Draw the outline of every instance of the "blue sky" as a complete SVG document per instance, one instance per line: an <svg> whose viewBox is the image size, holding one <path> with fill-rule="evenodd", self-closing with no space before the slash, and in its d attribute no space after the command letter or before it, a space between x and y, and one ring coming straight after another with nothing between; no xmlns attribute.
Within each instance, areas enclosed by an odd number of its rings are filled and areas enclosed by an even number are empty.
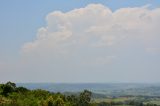
<svg viewBox="0 0 160 106"><path fill-rule="evenodd" d="M23 43L29 40L33 40L35 37L38 28L45 25L46 23L45 18L48 13L56 10L60 10L64 12L77 8L83 7L91 3L100 3L105 5L111 8L113 11L120 8L127 7L133 7L146 5L151 4L152 8L159 7L160 5L160 1L158 0L108 0L70 0L66 2L65 0L48 0L42 1L44 0L36 1L38 0L33 1L29 0L30 1L22 0L16 0L12 1L6 0L2 0L0 4L0 11L1 15L0 26L0 38L1 36L0 43L0 47L2 50L2 54L10 53L12 53L8 55L12 55L14 52L14 57L17 53L17 52ZM1 56L3 57L1 58L5 57L7 56Z"/></svg>
<svg viewBox="0 0 160 106"><path fill-rule="evenodd" d="M160 69L159 64L160 66L159 43L155 39L159 38L156 31L155 37L150 37L153 38L153 42L143 44L142 42L148 42L148 40L140 41L139 39L135 41L136 38L129 38L129 41L123 41L127 44L123 44L119 47L110 47L94 49L95 48L88 48L81 46L76 46L76 52L67 60L65 56L63 59L62 56L58 57L50 54L38 53L38 55L45 57L39 60L40 61L44 60L46 63L43 68L40 67L42 63L37 62L40 57L36 57L32 60L33 56L29 56L23 57L22 49L27 43L34 42L39 29L42 27L48 26L47 21L52 23L52 19L46 19L47 16L52 18L56 18L49 14L55 11L60 11L64 13L69 12L75 9L84 8L90 4L100 4L104 5L98 8L100 8L104 6L108 8L113 12L118 10L121 8L125 8L129 7L131 8L135 7L139 8L144 6L149 5L148 9L150 10L160 8L160 0L68 0L66 3L66 0L17 0L12 1L8 0L2 0L0 4L0 64L0 68L0 81L4 81L11 80L18 82L48 82L52 80L59 82L74 82L69 74L72 74L72 71L68 71L68 75L61 75L65 77L60 80L56 77L57 78L47 78L47 74L45 76L43 71L44 70L49 70L45 73L50 73L57 75L63 74L64 70L68 70L77 69L77 73L80 73L79 77L75 78L75 82L149 82L148 77L152 78L151 82L160 82L160 78L157 78L157 74L160 74L159 69ZM92 60L94 56L98 58L94 59L103 63L94 67L95 64L80 65L84 61ZM139 71L134 71L136 70L144 70L140 71L140 76L142 76L142 80L140 77L137 80L133 78L125 77L126 76L133 76L128 73L134 74L135 78ZM83 75L80 75L87 71L87 74L94 73L91 78L87 79L87 75L84 74L84 79L80 79ZM22 64L21 68L17 67L17 63L22 63L23 59L26 60L26 57L29 63ZM109 62L109 67L107 67L108 62L103 62L104 57L108 61L117 61L112 63ZM152 54L144 53L143 48L145 49L144 45L148 45L146 47L147 52L148 50ZM96 37L91 39L87 43L91 41L92 45L97 39ZM104 75L108 73L104 71L107 70L111 70L108 72L112 76L105 77ZM68 61L75 63L73 68L71 64L66 64L66 63ZM101 70L99 75L96 80L95 78L98 71L96 70ZM51 66L50 62L56 64L55 69ZM39 77L35 78L32 76L37 73L39 73ZM37 63L31 65L29 61L36 61ZM126 70L120 72L119 71L117 75L117 70ZM114 72L117 79L113 78ZM31 80L26 79L31 75ZM67 47L69 50L75 47ZM19 72L24 68L25 72ZM54 48L49 48L48 52L53 52L49 50ZM88 58L87 60L81 58L83 57ZM82 19L77 19L76 18L77 22ZM77 77L76 73L72 75ZM57 66L63 67L65 68L59 68ZM11 74L14 73L13 76L7 74ZM43 81L41 77L45 77ZM112 42L107 45L112 45ZM48 54L48 57L43 56ZM98 57L99 54L103 57ZM88 52L83 53L84 50ZM43 48L39 47L38 50ZM128 46L122 46L124 45L130 45ZM44 67L50 67L45 69ZM86 70L83 72L80 70ZM146 73L145 70L149 70ZM91 71L93 68L94 72ZM158 19L160 17L157 15ZM80 55L80 57L75 57ZM151 77L149 75L152 73ZM37 70L42 69L41 71ZM153 22L153 26L155 25ZM32 55L34 56L34 52ZM107 56L105 55L107 52ZM62 70L58 72L58 70ZM120 48L121 50L117 49ZM53 71L52 70L57 70Z"/></svg>

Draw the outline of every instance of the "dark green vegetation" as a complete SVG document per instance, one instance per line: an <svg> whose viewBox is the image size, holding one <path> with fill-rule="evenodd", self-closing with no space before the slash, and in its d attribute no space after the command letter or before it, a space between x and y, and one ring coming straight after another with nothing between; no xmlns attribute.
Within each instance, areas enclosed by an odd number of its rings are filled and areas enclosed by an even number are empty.
<svg viewBox="0 0 160 106"><path fill-rule="evenodd" d="M128 96L110 97L106 97L100 98L99 96L101 95L92 93L90 91L86 90L80 93L70 94L59 93L55 93L44 90L39 89L31 90L28 89L23 87L17 87L15 83L9 82L5 83L7 84L0 84L0 106L160 106L160 98L158 97L139 96Z"/></svg>

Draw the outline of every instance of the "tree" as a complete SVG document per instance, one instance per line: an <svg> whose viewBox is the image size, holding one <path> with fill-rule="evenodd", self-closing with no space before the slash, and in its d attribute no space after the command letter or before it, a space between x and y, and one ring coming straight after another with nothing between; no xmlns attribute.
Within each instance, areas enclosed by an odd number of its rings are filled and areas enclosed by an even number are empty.
<svg viewBox="0 0 160 106"><path fill-rule="evenodd" d="M80 92L79 103L78 105L81 106L89 106L91 98L92 93L90 91L86 90L84 90L81 94Z"/></svg>
<svg viewBox="0 0 160 106"><path fill-rule="evenodd" d="M54 104L56 104L53 106L65 106L64 100L62 98L58 97L55 102Z"/></svg>
<svg viewBox="0 0 160 106"><path fill-rule="evenodd" d="M26 89L28 88L21 87L17 87L16 90L16 92L20 93L24 93L30 90Z"/></svg>
<svg viewBox="0 0 160 106"><path fill-rule="evenodd" d="M72 96L67 96L67 101L71 103L69 104L72 106L77 106L78 102L78 97L74 95L70 95Z"/></svg>
<svg viewBox="0 0 160 106"><path fill-rule="evenodd" d="M54 106L54 101L52 96L49 96L46 102L47 102L47 106Z"/></svg>
<svg viewBox="0 0 160 106"><path fill-rule="evenodd" d="M1 87L2 91L2 95L7 96L9 95L7 94L14 92L16 89L16 84L11 82L7 82L7 83L2 85Z"/></svg>

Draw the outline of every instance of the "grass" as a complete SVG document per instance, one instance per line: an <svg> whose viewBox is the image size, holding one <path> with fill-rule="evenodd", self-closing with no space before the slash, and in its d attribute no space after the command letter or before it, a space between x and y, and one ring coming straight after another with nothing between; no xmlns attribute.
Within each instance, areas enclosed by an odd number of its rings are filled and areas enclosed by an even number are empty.
<svg viewBox="0 0 160 106"><path fill-rule="evenodd" d="M94 99L94 102L98 103L103 102L123 102L129 100L134 100L136 98L134 97L120 97L116 98L106 98L98 99Z"/></svg>

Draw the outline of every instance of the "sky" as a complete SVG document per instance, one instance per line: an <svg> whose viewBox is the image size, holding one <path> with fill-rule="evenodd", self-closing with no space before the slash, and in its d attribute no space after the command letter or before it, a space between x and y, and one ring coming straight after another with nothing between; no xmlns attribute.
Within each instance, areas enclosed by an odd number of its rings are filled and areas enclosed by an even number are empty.
<svg viewBox="0 0 160 106"><path fill-rule="evenodd" d="M0 3L0 82L5 82L9 81L18 82L43 82L66 83L108 83L119 82L142 83L160 83L160 37L160 0L67 0L42 0L1 0Z"/></svg>

